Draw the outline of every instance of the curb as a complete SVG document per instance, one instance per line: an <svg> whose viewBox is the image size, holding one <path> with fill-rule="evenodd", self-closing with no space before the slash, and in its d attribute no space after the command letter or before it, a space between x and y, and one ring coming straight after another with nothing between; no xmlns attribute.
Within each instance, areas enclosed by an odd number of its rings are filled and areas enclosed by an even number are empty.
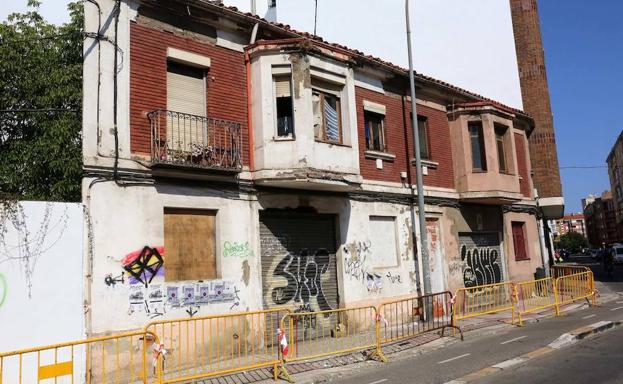
<svg viewBox="0 0 623 384"><path fill-rule="evenodd" d="M555 351L572 345L592 335L623 325L623 321L601 321L585 327L582 327L567 333L563 334L551 343L546 346L524 354L514 358L507 360L468 374L464 376L445 383L443 384L466 384L483 378L501 371L509 369L525 363L535 358L540 357Z"/></svg>

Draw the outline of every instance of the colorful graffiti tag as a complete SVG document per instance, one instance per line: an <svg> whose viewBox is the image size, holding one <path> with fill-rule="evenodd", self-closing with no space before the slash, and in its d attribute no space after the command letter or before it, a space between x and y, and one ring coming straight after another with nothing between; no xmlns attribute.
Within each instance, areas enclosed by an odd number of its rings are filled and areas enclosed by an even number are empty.
<svg viewBox="0 0 623 384"><path fill-rule="evenodd" d="M164 253L164 247L153 247L145 246L144 248L127 254L122 261L123 268L130 274L129 281L130 284L135 284L139 283L143 284L147 287L156 275L160 276L164 276L164 262L162 256Z"/></svg>

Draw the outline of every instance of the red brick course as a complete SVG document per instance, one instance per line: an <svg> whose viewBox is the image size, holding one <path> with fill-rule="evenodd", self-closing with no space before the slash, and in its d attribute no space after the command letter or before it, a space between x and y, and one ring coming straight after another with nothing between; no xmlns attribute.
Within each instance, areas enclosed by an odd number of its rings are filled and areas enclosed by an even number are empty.
<svg viewBox="0 0 623 384"><path fill-rule="evenodd" d="M382 94L360 87L356 87L356 100L360 158L360 171L363 179L393 182L401 182L400 173L404 171L408 171L411 183L415 183L415 166L409 164L413 157L413 141L409 119L411 109L409 100L399 95L388 92ZM432 161L440 163L436 169L428 168L428 175L424 175L424 185L448 188L454 188L454 177L453 173L449 123L445 112L418 104L418 115L425 116L428 120L430 152ZM397 156L393 161L383 160L383 169L376 169L376 159L365 158L366 145L363 101L366 100L386 106L385 125L385 137L387 152Z"/></svg>
<svg viewBox="0 0 623 384"><path fill-rule="evenodd" d="M243 53L201 42L131 22L130 35L130 133L131 153L149 154L151 136L147 113L157 109L166 109L167 48L172 47L206 56L211 59L211 66L208 71L206 84L207 92L207 115L211 117L239 122L242 126L243 154L243 164L248 164L249 152L248 141L246 78L246 71Z"/></svg>

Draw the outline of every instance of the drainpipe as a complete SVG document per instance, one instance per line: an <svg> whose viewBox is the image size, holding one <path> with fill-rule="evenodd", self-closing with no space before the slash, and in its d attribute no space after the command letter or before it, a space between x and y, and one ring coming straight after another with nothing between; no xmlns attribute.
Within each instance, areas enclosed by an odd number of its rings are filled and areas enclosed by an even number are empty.
<svg viewBox="0 0 623 384"><path fill-rule="evenodd" d="M250 59L248 51L245 51L246 78L247 108L248 139L249 145L249 171L252 172L254 171L254 137L252 119L252 106L251 73Z"/></svg>
<svg viewBox="0 0 623 384"><path fill-rule="evenodd" d="M416 176L419 218L420 246L420 253L422 261L422 273L424 294L431 294L430 270L429 266L427 233L425 213L423 183L419 136L419 128L417 122L416 96L411 44L411 33L409 15L409 0L405 0L405 6L406 24L409 70L410 85L411 105L412 114L411 123L413 131L413 135L416 164ZM413 207L412 209L413 236L415 239L415 222L413 216Z"/></svg>

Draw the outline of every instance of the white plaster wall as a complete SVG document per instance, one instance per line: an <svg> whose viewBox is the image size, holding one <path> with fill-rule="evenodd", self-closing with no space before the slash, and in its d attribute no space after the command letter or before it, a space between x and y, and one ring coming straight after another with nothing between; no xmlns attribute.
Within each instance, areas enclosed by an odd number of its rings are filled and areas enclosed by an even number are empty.
<svg viewBox="0 0 623 384"><path fill-rule="evenodd" d="M0 352L84 339L82 238L83 234L83 209L81 204L23 201L14 217L0 212L0 272ZM25 357L23 370L24 374L23 382L36 382L36 378L31 376L37 373L36 354ZM4 364L4 383L18 382L16 375L18 360L5 359ZM76 378L83 367L84 357L77 349L75 359ZM53 363L48 355L42 354L42 365ZM59 362L68 357L67 351L60 351ZM2 226L7 230L2 239Z"/></svg>
<svg viewBox="0 0 623 384"><path fill-rule="evenodd" d="M414 53L415 70L478 93L517 108L522 108L521 94L509 1L502 0L411 0L411 23ZM407 68L404 2L396 0L341 0L337 1L318 1L317 34L328 41L345 45L384 59ZM277 21L300 31L314 32L314 1L288 0L277 0ZM225 4L233 5L246 12L250 11L250 0L224 0Z"/></svg>
<svg viewBox="0 0 623 384"><path fill-rule="evenodd" d="M346 67L328 62L315 57L309 57L310 65L341 76L346 80L341 96L342 126L344 145L334 145L316 141L314 133L312 102L312 91L309 85L309 71L299 76L293 76L293 82L298 80L298 84L293 84L294 136L292 140L277 139L273 84L272 65L292 65L289 56L284 54L276 54L258 57L252 61L253 97L253 114L255 143L255 166L257 170L278 169L293 169L306 167L353 174L359 174L358 141L355 102L354 75L352 70Z"/></svg>
<svg viewBox="0 0 623 384"><path fill-rule="evenodd" d="M146 310L131 307L129 297L133 285L142 284L130 284L126 272L124 281L106 285L106 276L119 277L123 271L122 260L128 253L141 249L145 246L158 247L164 245L164 233L163 220L165 207L216 210L216 250L218 277L215 281L231 282L239 292L237 299L219 303L211 303L192 308L195 316L261 308L261 288L259 274L260 266L255 248L252 255L225 257L224 243L255 244L257 217L252 204L241 197L224 198L222 193L206 188L171 186L119 188L113 183L99 183L92 188L89 203L92 223L93 269L91 287L92 333L141 328L153 318ZM154 320L190 317L185 306L177 308L165 305L163 316L154 316ZM197 284L197 281L179 282L164 282L164 276L156 276L148 286L161 285L166 292L166 286L179 286ZM247 285L244 278L245 262L249 264L250 277ZM166 271L166 248L163 265Z"/></svg>

